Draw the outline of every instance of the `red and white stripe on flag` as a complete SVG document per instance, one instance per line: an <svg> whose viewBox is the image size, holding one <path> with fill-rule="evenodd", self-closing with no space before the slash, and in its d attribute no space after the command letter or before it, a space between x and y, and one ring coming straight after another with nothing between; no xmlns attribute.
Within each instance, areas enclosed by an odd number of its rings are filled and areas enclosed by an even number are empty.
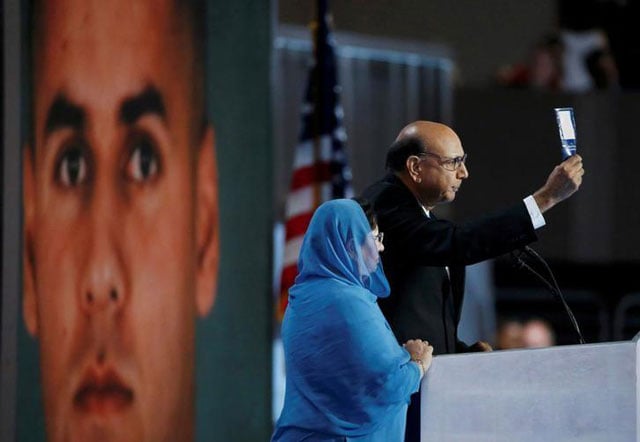
<svg viewBox="0 0 640 442"><path fill-rule="evenodd" d="M318 22L315 28L314 51L314 59L309 75L304 102L302 108L302 126L295 152L292 177L290 189L286 202L285 221L285 245L279 297L277 309L278 319L281 320L287 305L289 287L293 286L297 273L297 261L303 238L315 209L323 202L335 198L348 198L353 196L351 184L351 174L345 149L346 135L342 122L343 111L339 101L339 92L333 43L328 24L326 0L318 0Z"/></svg>

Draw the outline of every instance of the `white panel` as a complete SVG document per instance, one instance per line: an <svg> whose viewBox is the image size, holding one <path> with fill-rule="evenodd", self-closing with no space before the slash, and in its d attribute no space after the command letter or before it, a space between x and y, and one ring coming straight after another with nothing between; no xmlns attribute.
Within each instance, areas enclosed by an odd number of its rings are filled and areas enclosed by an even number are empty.
<svg viewBox="0 0 640 442"><path fill-rule="evenodd" d="M422 430L421 441L526 442L542 441L581 442L638 441L638 375L637 344L633 342L614 343L551 347L542 349L499 351L490 353L437 356L422 384Z"/></svg>

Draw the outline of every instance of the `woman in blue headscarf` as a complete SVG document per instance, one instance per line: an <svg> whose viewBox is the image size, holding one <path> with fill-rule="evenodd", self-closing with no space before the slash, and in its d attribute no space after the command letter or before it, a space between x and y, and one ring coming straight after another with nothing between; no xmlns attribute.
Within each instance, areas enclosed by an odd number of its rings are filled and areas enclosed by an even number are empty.
<svg viewBox="0 0 640 442"><path fill-rule="evenodd" d="M272 437L272 442L305 441L360 441L399 442L403 440L407 407L411 394L417 391L421 379L431 362L432 349L425 341L411 340L400 347L377 304L377 298L389 296L389 287L380 263L379 252L384 248L372 212L366 214L356 201L343 199L326 202L316 210L303 240L298 263L299 274L289 293L289 300L282 326L282 338L285 352L286 386L284 407Z"/></svg>

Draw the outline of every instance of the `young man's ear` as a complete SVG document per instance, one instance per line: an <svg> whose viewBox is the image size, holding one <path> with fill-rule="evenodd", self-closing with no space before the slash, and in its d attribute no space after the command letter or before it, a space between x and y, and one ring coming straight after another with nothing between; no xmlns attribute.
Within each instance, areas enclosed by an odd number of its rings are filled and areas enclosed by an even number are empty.
<svg viewBox="0 0 640 442"><path fill-rule="evenodd" d="M23 318L28 332L35 337L38 333L38 323L37 300L35 277L34 246L34 239L35 197L35 178L34 173L35 161L32 150L30 146L23 147L23 197L24 217L22 258L23 264L23 289L22 306Z"/></svg>
<svg viewBox="0 0 640 442"><path fill-rule="evenodd" d="M196 305L198 314L203 317L208 314L212 307L215 299L217 286L219 259L219 219L218 196L218 180L215 150L215 135L212 127L208 126L204 133L199 147L196 165L197 180L196 201L196 229L197 265Z"/></svg>

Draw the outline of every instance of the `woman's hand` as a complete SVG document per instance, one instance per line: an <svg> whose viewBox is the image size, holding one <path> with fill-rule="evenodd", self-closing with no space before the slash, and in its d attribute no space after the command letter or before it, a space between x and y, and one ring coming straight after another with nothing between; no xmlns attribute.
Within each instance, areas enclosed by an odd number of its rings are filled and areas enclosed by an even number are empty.
<svg viewBox="0 0 640 442"><path fill-rule="evenodd" d="M425 373L427 371L431 364L433 356L433 347L426 341L418 340L411 339L402 345L410 354L412 360L419 363L422 367Z"/></svg>

